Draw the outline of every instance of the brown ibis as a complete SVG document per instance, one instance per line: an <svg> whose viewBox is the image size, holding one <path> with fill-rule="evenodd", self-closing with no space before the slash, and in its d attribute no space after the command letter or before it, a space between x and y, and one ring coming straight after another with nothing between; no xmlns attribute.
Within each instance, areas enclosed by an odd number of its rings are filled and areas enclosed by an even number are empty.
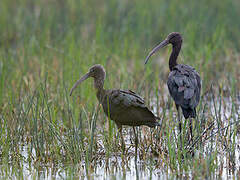
<svg viewBox="0 0 240 180"><path fill-rule="evenodd" d="M130 90L113 89L107 90L104 89L104 82L106 73L102 65L97 64L92 66L87 73L76 82L72 88L70 92L70 96L75 88L82 82L91 76L94 80L94 86L96 90L96 95L99 102L102 106L105 114L111 118L116 124L119 130L122 142L122 148L125 149L125 145L122 134L122 125L132 126L135 138L135 153L137 153L138 140L136 134L135 130L135 126L145 125L149 127L161 126L157 121L159 118L154 115L145 104L144 99L134 92Z"/></svg>

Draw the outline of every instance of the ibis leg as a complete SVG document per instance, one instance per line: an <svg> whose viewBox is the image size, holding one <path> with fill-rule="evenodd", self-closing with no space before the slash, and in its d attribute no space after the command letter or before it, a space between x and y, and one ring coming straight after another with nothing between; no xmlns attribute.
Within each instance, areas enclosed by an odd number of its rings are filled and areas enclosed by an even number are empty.
<svg viewBox="0 0 240 180"><path fill-rule="evenodd" d="M189 119L190 133L191 139L190 140L193 146L193 139L192 126L192 118ZM191 150L192 152L192 156L194 156L194 146L193 148L192 146L193 149Z"/></svg>
<svg viewBox="0 0 240 180"><path fill-rule="evenodd" d="M123 152L125 151L125 144L124 139L122 133L122 126L120 125L118 125L118 129L120 134L121 140L121 144Z"/></svg>
<svg viewBox="0 0 240 180"><path fill-rule="evenodd" d="M138 142L138 139L135 129L134 125L133 127L133 130L135 138L135 154L137 158L137 156Z"/></svg>
<svg viewBox="0 0 240 180"><path fill-rule="evenodd" d="M193 140L192 127L192 118L188 119L190 120L189 123L190 129L190 133L191 139L190 140L193 144Z"/></svg>
<svg viewBox="0 0 240 180"><path fill-rule="evenodd" d="M180 149L182 149L182 130L181 117L179 105L176 104L177 111L178 121L179 130L180 140Z"/></svg>
<svg viewBox="0 0 240 180"><path fill-rule="evenodd" d="M179 105L176 105L178 114L178 119L179 127L180 135L182 131L181 119L181 115L180 112Z"/></svg>

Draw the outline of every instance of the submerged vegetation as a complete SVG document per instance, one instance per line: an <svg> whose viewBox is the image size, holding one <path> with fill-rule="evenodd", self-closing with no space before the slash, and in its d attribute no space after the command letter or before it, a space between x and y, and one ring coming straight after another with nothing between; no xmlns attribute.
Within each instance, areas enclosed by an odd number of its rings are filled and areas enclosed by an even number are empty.
<svg viewBox="0 0 240 180"><path fill-rule="evenodd" d="M167 177L235 177L240 175L239 159L240 127L240 43L239 30L240 4L238 0L206 1L195 1L185 0L180 2L176 0L171 1L155 0L148 1L142 0L127 0L119 1L109 0L69 1L45 0L41 1L21 0L1 0L0 5L0 138L0 177L7 177L43 177L47 176L60 177L106 177L115 176L125 178L130 176L154 178L160 176ZM161 120L163 124L162 128L151 129L147 127L138 127L139 144L137 164L132 165L134 154L134 142L131 128L126 127L123 134L127 140L127 153L123 154L119 145L120 141L117 136L117 127L104 114L93 91L92 82L86 80L75 92L73 97L68 96L70 89L76 80L88 70L93 64L102 64L107 71L105 86L106 90L111 87L133 90L145 98L146 102ZM197 110L197 119L193 121L194 127L194 143L195 157L189 155L190 146L187 141L180 142L177 129L176 109L166 87L166 82L169 71L168 66L169 48L162 50L148 66L144 66L144 59L150 49L164 38L171 31L179 31L183 36L183 46L178 61L195 67L202 78L202 93L200 103ZM188 124L186 120L183 130L186 137ZM178 148L181 143L185 147L182 151Z"/></svg>

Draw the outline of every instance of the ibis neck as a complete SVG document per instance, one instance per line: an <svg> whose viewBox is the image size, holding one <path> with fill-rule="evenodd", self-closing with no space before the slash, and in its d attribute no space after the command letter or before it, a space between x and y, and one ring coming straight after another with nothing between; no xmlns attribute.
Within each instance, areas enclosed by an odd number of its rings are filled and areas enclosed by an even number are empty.
<svg viewBox="0 0 240 180"><path fill-rule="evenodd" d="M172 52L169 59L169 67L170 71L172 71L174 67L178 64L177 62L177 58L181 49L181 42L180 42L176 44L173 44L172 47Z"/></svg>
<svg viewBox="0 0 240 180"><path fill-rule="evenodd" d="M104 80L100 79L94 79L94 86L97 92L97 97L100 103L102 102L102 99L104 95L105 91L104 86L103 88L104 84Z"/></svg>

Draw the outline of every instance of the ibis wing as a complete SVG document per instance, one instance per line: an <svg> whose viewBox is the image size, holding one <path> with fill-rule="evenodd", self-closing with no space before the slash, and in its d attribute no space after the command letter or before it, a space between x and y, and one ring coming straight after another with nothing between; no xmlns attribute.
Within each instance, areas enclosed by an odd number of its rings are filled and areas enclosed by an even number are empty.
<svg viewBox="0 0 240 180"><path fill-rule="evenodd" d="M135 126L142 125L154 126L157 118L146 106L143 98L134 92L130 90L111 90L106 94L108 94L105 99L110 99L108 100L104 100L103 105L104 110L106 114L109 114L111 119L115 121L118 124Z"/></svg>
<svg viewBox="0 0 240 180"><path fill-rule="evenodd" d="M201 80L199 75L192 66L184 65L180 64L180 65L175 66L173 70L169 75L168 81L167 83L170 94L174 100L176 104L181 106L185 108L194 108L198 105L200 97L201 84Z"/></svg>

